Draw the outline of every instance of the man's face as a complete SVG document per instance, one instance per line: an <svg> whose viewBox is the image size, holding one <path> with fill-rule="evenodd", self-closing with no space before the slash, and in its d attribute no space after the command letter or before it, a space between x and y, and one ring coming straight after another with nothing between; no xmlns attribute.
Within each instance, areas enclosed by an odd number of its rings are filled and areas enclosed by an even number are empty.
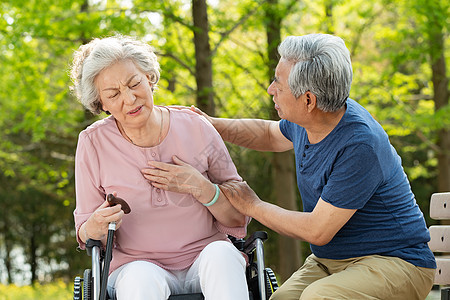
<svg viewBox="0 0 450 300"><path fill-rule="evenodd" d="M299 108L297 104L297 100L291 91L288 84L288 80L289 76L293 63L281 58L276 68L275 74L275 78L268 88L267 92L273 96L273 100L275 104L275 109L277 110L278 114L281 119L285 119L293 122Z"/></svg>

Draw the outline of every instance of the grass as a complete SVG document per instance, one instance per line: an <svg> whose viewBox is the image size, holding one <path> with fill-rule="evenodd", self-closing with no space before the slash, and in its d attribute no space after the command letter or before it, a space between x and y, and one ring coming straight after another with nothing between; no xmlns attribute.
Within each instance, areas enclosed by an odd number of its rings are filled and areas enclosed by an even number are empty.
<svg viewBox="0 0 450 300"><path fill-rule="evenodd" d="M41 300L48 299L69 300L73 299L73 283L68 284L61 281L47 284L37 284L34 286L27 286L5 285L0 284L0 300ZM440 294L439 290L433 290L428 296L425 300L440 300Z"/></svg>
<svg viewBox="0 0 450 300"><path fill-rule="evenodd" d="M73 284L67 284L61 281L47 284L36 284L33 286L27 286L5 285L0 284L0 300L25 300L23 299L32 300L55 299L62 300L68 300L73 299Z"/></svg>

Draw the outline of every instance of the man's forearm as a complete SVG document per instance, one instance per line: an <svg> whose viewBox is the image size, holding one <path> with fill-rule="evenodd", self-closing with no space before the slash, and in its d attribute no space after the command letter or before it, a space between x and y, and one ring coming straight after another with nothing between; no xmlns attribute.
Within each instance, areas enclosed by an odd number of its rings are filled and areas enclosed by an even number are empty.
<svg viewBox="0 0 450 300"><path fill-rule="evenodd" d="M301 212L288 210L271 203L260 200L252 203L247 210L246 214L267 227L281 234L305 241L318 246L323 246L330 242L336 234L348 221L356 211L356 209L345 209L336 207L320 198L312 212Z"/></svg>
<svg viewBox="0 0 450 300"><path fill-rule="evenodd" d="M257 119L238 119L216 118L210 118L210 121L225 141L241 146L255 150L262 151L278 151L273 147L272 138L270 132L270 126L278 126L276 121L272 121Z"/></svg>
<svg viewBox="0 0 450 300"><path fill-rule="evenodd" d="M310 213L287 210L269 202L261 201L256 205L252 206L252 210L248 214L248 215L262 224L282 235L291 237L303 241L310 242L314 242L314 237L310 234L312 233Z"/></svg>

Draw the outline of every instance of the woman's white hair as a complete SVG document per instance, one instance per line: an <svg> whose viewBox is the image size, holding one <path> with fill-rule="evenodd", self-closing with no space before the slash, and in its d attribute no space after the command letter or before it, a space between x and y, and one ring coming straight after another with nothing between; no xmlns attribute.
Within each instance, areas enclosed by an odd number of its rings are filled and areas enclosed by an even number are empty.
<svg viewBox="0 0 450 300"><path fill-rule="evenodd" d="M317 107L323 111L328 112L334 112L344 106L349 95L352 79L352 66L350 58L350 54L343 40L336 36L325 34L311 34L302 36L289 36L279 45L278 50L281 57L293 63L288 79L288 83L292 93L296 98L308 91L312 92L317 98Z"/></svg>
<svg viewBox="0 0 450 300"><path fill-rule="evenodd" d="M72 90L83 106L94 114L99 114L102 110L102 106L97 88L95 84L95 78L101 71L120 61L126 60L130 60L143 72L150 77L151 84L155 87L160 77L159 64L156 56L151 46L141 41L125 36L118 35L101 39L97 38L82 46L75 52L70 74L73 85Z"/></svg>

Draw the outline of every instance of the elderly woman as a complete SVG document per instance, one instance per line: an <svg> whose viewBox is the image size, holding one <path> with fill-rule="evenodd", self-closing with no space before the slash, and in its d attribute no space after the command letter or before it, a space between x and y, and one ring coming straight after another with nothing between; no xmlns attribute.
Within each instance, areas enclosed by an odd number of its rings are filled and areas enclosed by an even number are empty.
<svg viewBox="0 0 450 300"><path fill-rule="evenodd" d="M105 243L109 222L116 221L117 227L108 283L108 290L118 299L166 299L172 294L202 292L206 299L248 299L245 275L245 259L226 236L245 237L248 219L235 210L218 188L218 184L241 180L220 136L205 118L186 110L179 110L153 105L153 93L160 76L158 62L151 46L128 37L117 36L101 39L96 39L80 47L75 54L71 74L75 93L80 102L95 115L104 111L111 116L94 123L80 133L76 154L76 207L74 214L77 237L80 247L84 249L87 238L101 240ZM132 212L125 216L119 205L110 207L105 199L110 192L128 201Z"/></svg>

